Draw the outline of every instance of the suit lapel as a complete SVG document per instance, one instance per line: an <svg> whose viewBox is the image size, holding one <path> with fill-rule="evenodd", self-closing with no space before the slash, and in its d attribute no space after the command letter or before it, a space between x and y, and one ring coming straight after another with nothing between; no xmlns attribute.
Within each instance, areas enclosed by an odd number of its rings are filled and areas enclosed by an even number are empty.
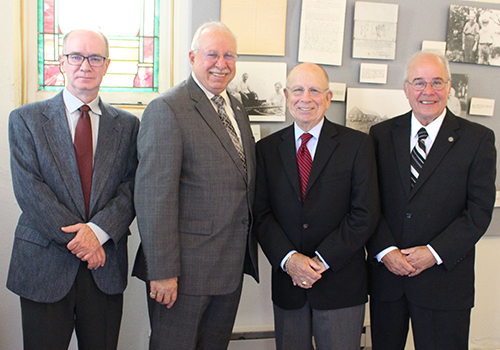
<svg viewBox="0 0 500 350"><path fill-rule="evenodd" d="M417 192L435 170L442 160L443 158L459 137L455 130L459 128L459 125L455 116L448 111L445 117L437 136L427 157L418 179L410 195L410 198Z"/></svg>
<svg viewBox="0 0 500 350"><path fill-rule="evenodd" d="M207 124L212 130L230 156L236 166L247 182L247 177L240 159L227 131L216 112L212 104L204 93L191 76L187 80L187 87L191 97L196 103L196 108ZM241 115L243 112L236 109L234 111L239 125L241 125Z"/></svg>
<svg viewBox="0 0 500 350"><path fill-rule="evenodd" d="M328 162L338 144L335 138L337 131L333 123L325 118L323 126L320 135L319 141L316 150L311 170L309 177L307 186L306 197L310 189L318 178L324 168Z"/></svg>
<svg viewBox="0 0 500 350"><path fill-rule="evenodd" d="M392 132L393 144L401 183L407 197L410 195L411 184L410 175L410 146L411 112L396 121Z"/></svg>
<svg viewBox="0 0 500 350"><path fill-rule="evenodd" d="M299 198L301 197L301 193L299 179L298 169L296 155L296 148L294 132L294 128L293 124L283 132L282 139L282 143L278 147L278 151L281 160L286 174L292 186L296 193Z"/></svg>
<svg viewBox="0 0 500 350"><path fill-rule="evenodd" d="M53 98L42 113L47 119L43 126L49 148L58 166L58 170L60 173L65 185L74 201L83 219L85 216L85 208L83 195L79 173L73 144L66 114L66 110L61 92Z"/></svg>
<svg viewBox="0 0 500 350"><path fill-rule="evenodd" d="M99 135L95 153L93 173L91 198L90 203L90 213L92 213L92 209L100 195L108 178L112 172L114 167L114 163L121 139L122 125L116 122L117 113L112 109L101 101L100 100L101 115L99 119Z"/></svg>

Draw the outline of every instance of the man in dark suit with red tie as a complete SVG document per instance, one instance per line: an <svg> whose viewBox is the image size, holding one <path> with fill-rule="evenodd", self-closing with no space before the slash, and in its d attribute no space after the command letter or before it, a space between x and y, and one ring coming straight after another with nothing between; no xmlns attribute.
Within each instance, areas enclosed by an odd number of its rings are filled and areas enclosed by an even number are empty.
<svg viewBox="0 0 500 350"><path fill-rule="evenodd" d="M308 62L294 67L288 77L285 92L288 109L295 120L294 124L263 139L257 145L257 172L254 210L256 218L255 232L264 252L272 266L272 291L277 349L295 350L308 350L313 348L312 335L318 350L359 350L367 298L367 278L364 246L377 224L379 216L379 204L374 153L371 139L368 135L331 122L324 117L332 96L327 73L319 66Z"/></svg>
<svg viewBox="0 0 500 350"><path fill-rule="evenodd" d="M409 324L411 318L416 350L468 350L470 314L474 301L474 266L475 244L485 232L490 222L495 198L496 155L494 134L490 129L455 116L446 107L451 85L451 74L445 58L431 52L418 52L409 62L403 87L413 111L371 127L376 152L382 215L377 229L367 245L370 265L370 297L373 350L404 350Z"/></svg>

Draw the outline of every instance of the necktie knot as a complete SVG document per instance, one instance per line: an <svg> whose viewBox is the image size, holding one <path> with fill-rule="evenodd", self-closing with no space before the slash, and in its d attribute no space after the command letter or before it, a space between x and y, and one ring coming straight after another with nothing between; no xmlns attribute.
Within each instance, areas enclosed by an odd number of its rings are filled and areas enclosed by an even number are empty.
<svg viewBox="0 0 500 350"><path fill-rule="evenodd" d="M311 138L312 138L312 134L308 133L304 133L301 135L302 145L306 145Z"/></svg>
<svg viewBox="0 0 500 350"><path fill-rule="evenodd" d="M90 107L87 105L83 105L78 109L83 113L88 113L90 111Z"/></svg>
<svg viewBox="0 0 500 350"><path fill-rule="evenodd" d="M215 95L211 98L218 108L224 106L224 102L225 102L224 98L220 95Z"/></svg>
<svg viewBox="0 0 500 350"><path fill-rule="evenodd" d="M428 134L425 128L423 127L418 131L417 136L418 134L418 139L421 140L423 139L424 141L428 136Z"/></svg>

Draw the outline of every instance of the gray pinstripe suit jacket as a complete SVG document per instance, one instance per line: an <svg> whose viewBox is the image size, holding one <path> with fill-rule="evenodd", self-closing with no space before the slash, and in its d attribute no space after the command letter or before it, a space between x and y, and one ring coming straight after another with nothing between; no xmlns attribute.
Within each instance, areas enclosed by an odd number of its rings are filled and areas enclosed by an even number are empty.
<svg viewBox="0 0 500 350"><path fill-rule="evenodd" d="M191 76L186 80L151 102L144 112L138 139L139 164L136 181L135 200L141 242L133 273L143 280L157 280L179 276L179 292L194 295L209 295L228 294L234 291L240 283L245 265L245 271L257 278L257 243L251 232L251 208L254 194L255 152L254 141L246 113L243 106L230 96L231 102L241 134L247 162L248 177L246 174L233 144L211 103Z"/></svg>

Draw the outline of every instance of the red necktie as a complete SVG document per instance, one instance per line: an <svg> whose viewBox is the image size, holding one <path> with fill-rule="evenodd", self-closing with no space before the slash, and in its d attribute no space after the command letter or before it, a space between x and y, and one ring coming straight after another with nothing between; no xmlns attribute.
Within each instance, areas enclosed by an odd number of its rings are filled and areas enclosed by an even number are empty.
<svg viewBox="0 0 500 350"><path fill-rule="evenodd" d="M301 136L302 142L297 154L297 160L299 172L299 177L301 188L302 201L304 200L307 187L308 178L309 176L312 164L312 158L310 153L307 147L307 143L312 137L312 135L308 133L303 133Z"/></svg>
<svg viewBox="0 0 500 350"><path fill-rule="evenodd" d="M81 182L85 204L86 216L87 221L89 218L89 207L91 191L92 181L93 152L92 131L89 113L90 107L86 105L80 106L80 117L75 130L74 145L76 156Z"/></svg>

